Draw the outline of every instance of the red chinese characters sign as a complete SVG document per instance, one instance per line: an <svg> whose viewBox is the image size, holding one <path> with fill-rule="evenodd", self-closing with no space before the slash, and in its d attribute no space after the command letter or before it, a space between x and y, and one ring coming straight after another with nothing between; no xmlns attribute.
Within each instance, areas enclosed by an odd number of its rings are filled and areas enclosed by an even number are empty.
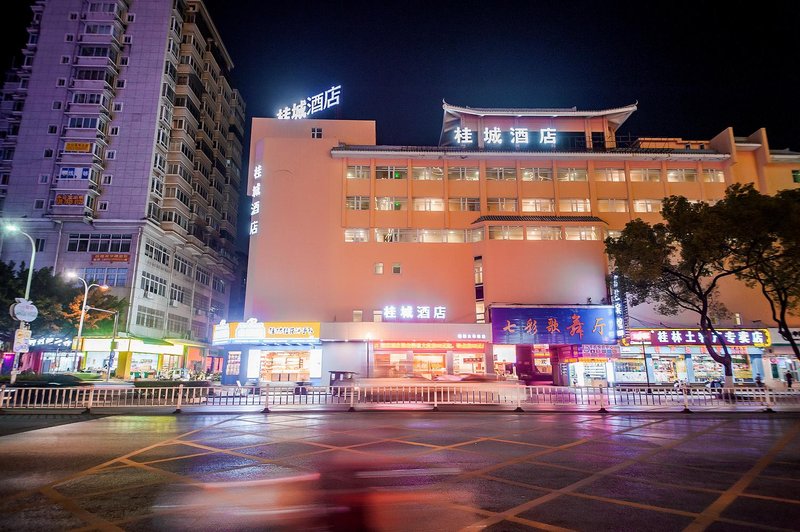
<svg viewBox="0 0 800 532"><path fill-rule="evenodd" d="M83 206L85 201L84 195L80 194L57 194L55 198L55 205L64 206Z"/></svg>
<svg viewBox="0 0 800 532"><path fill-rule="evenodd" d="M129 254L123 253L102 253L98 254L92 254L92 262L129 262Z"/></svg>

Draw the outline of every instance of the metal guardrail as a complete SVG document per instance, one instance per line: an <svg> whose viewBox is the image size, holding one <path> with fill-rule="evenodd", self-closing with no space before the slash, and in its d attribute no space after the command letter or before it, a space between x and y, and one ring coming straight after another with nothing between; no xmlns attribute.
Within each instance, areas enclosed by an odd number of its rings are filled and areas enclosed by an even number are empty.
<svg viewBox="0 0 800 532"><path fill-rule="evenodd" d="M173 407L179 412L183 406L262 406L266 412L272 406L339 405L353 409L357 406L381 404L406 405L429 405L435 409L442 405L483 405L513 407L522 411L526 406L573 407L596 407L600 410L629 407L645 407L682 410L747 407L771 411L773 407L800 408L800 391L779 391L761 387L740 387L729 389L686 388L676 389L633 387L563 387L484 383L433 383L401 385L318 386L193 387L189 386L141 388L88 386L56 388L17 388L0 386L0 409L80 409L158 407Z"/></svg>

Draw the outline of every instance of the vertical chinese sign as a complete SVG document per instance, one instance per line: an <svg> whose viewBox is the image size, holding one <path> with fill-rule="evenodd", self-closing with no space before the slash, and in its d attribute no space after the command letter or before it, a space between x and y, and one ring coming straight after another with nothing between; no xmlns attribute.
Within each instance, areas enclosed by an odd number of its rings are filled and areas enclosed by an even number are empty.
<svg viewBox="0 0 800 532"><path fill-rule="evenodd" d="M251 206L251 217L249 229L249 235L257 235L259 228L260 198L261 192L262 164L256 164L253 170L253 179L254 181L251 193L251 197L252 201Z"/></svg>

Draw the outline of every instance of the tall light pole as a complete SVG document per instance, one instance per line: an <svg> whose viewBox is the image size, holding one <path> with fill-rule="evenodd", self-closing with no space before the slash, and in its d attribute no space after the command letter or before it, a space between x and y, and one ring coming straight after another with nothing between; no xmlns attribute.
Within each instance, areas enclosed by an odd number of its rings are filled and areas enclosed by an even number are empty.
<svg viewBox="0 0 800 532"><path fill-rule="evenodd" d="M108 290L108 285L102 285L95 283L88 284L84 278L79 276L73 271L65 273L67 278L80 280L83 284L84 288L84 294L81 309L78 332L77 335L76 350L82 350L81 339L82 341L82 333L87 307L87 302L89 290L93 287L98 287L102 290ZM77 359L76 361L76 371L77 369Z"/></svg>
<svg viewBox="0 0 800 532"><path fill-rule="evenodd" d="M7 224L3 227L6 233L19 233L27 237L31 244L31 256L24 297L25 302L29 302L30 290L34 268L36 253L36 245L34 239L27 233L21 230L17 225L11 224ZM23 351L15 349L15 353L11 373L10 383L14 385L16 378L20 355ZM28 322L20 320L20 335L23 331L30 339L30 332L26 331Z"/></svg>

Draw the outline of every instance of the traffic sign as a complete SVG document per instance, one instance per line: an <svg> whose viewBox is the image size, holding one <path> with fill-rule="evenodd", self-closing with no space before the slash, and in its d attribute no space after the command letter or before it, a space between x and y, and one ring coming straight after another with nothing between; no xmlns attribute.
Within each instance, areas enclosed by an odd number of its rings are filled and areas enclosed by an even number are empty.
<svg viewBox="0 0 800 532"><path fill-rule="evenodd" d="M38 310L32 302L21 298L16 298L16 303L12 304L9 309L10 315L16 320L29 323L35 320L38 316Z"/></svg>

